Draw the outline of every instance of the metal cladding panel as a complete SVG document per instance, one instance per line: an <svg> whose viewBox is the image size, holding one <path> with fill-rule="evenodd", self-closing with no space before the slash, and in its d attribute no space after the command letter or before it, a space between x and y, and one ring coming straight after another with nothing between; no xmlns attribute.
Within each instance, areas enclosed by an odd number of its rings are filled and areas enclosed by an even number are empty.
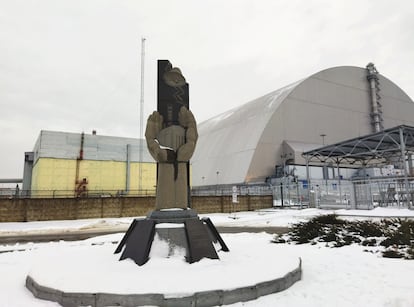
<svg viewBox="0 0 414 307"><path fill-rule="evenodd" d="M49 158L41 158L33 169L32 186L33 195L40 193L44 196L49 195L72 196L76 178L76 160ZM122 161L104 161L84 160L79 166L79 178L87 178L89 190L105 190L110 191L127 190L126 185L126 163ZM141 169L143 182L141 187L145 190L153 190L156 183L156 163L143 163ZM133 190L138 188L139 172L139 163L131 163L129 187ZM60 194L54 194L55 192Z"/></svg>
<svg viewBox="0 0 414 307"><path fill-rule="evenodd" d="M293 125L291 121L284 126L284 139L309 142L310 143L321 143L321 134L326 134L325 143L334 143L342 140L372 133L370 94L365 69L354 67L337 67L320 72L310 77L293 91L284 105L284 116L288 118L296 118ZM414 125L414 103L405 93L389 80L383 76L379 74L380 89L383 123L385 128L403 124ZM301 121L306 125L300 125Z"/></svg>
<svg viewBox="0 0 414 307"><path fill-rule="evenodd" d="M101 160L126 161L127 157L127 145L130 145L130 162L139 162L139 156L140 140L138 139L84 134L83 157L84 160ZM36 143L34 151L35 155L35 162L40 158L75 159L80 158L81 140L81 133L73 133L49 131L41 131L40 135ZM143 154L143 162L154 162L147 149L145 141L141 141L144 147Z"/></svg>
<svg viewBox="0 0 414 307"><path fill-rule="evenodd" d="M269 119L284 99L300 81L257 99L242 106L221 114L200 124L198 128L199 134L199 138L194 155L191 161L193 170L192 175L193 185L210 185L220 183L238 183L245 182L247 171L261 135Z"/></svg>
<svg viewBox="0 0 414 307"><path fill-rule="evenodd" d="M286 159L292 159L294 164L306 164L306 160L302 157L302 153L321 147L321 144L305 143L293 141L284 141L283 144L283 154L286 155Z"/></svg>
<svg viewBox="0 0 414 307"><path fill-rule="evenodd" d="M371 133L372 129L370 113L370 93L365 69L356 67L335 67L316 73L303 81L289 94L267 124L260 139L248 171L249 178L265 178L273 173L274 166L283 164L282 151L281 147L284 140L307 143L322 144L322 134L324 134L325 145L347 139ZM388 127L391 122L401 124L414 120L414 104L402 90L380 74L381 102L384 111L388 108L399 110L404 109L403 113L399 111L383 112L384 126ZM304 163L303 159L296 159L295 163ZM389 115L399 120L390 120ZM283 125L278 124L283 117ZM393 112L398 112L398 115L393 115ZM299 152L295 156L299 158Z"/></svg>
<svg viewBox="0 0 414 307"><path fill-rule="evenodd" d="M56 159L40 158L33 169L32 178L32 183L31 187L33 196L36 196L38 192L42 195L46 195L44 191L47 190L50 196L54 194L53 190L64 191L65 196L73 196L73 191L75 179L75 169L76 161L67 159ZM63 197L63 194L59 195Z"/></svg>
<svg viewBox="0 0 414 307"><path fill-rule="evenodd" d="M47 157L58 158L71 159L75 159L79 156L80 138L81 140L80 134L69 133L49 131L41 131L39 138L37 142L38 145L35 150L35 162L40 158Z"/></svg>

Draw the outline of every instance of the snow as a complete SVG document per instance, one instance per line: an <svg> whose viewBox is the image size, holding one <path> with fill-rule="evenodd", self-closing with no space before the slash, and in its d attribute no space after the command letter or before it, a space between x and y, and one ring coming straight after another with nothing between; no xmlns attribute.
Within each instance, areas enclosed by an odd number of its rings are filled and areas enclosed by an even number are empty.
<svg viewBox="0 0 414 307"><path fill-rule="evenodd" d="M394 208L382 207L378 207L372 210L348 210L344 209L336 210L335 213L339 216L352 216L371 217L384 218L389 217L393 218L404 217L409 217L414 218L414 210L410 210L406 208Z"/></svg>
<svg viewBox="0 0 414 307"><path fill-rule="evenodd" d="M233 213L229 215L216 213L216 214L207 214L216 226L229 227L287 227L296 222L307 220L319 214L324 214L333 213L333 210L329 211L328 210L312 209L297 210L293 209L268 209L256 211L254 213L250 212L241 212Z"/></svg>
<svg viewBox="0 0 414 307"><path fill-rule="evenodd" d="M48 233L58 231L63 231L67 232L72 231L84 230L103 229L108 228L112 229L117 227L122 228L127 228L134 219L129 217L127 218L116 218L94 219L66 220L61 221L23 222L25 223L14 222L0 223L0 235L10 235L28 233Z"/></svg>
<svg viewBox="0 0 414 307"><path fill-rule="evenodd" d="M118 261L119 255L112 254L122 234L101 236L82 241L66 242L35 243L12 245L0 245L0 306L58 306L54 303L34 298L24 285L27 274L31 274L52 285L66 287L70 290L81 290L87 287L101 291L111 289L111 292L127 293L129 291L138 291L165 292L169 295L186 294L214 283L219 288L225 280L231 280L236 285L244 285L252 280L268 279L285 266L294 265L300 255L302 261L303 279L285 291L259 298L255 301L233 304L232 307L295 306L382 306L393 307L414 306L414 261L384 258L379 253L363 251L370 248L354 245L337 248L327 248L322 245L271 244L272 235L262 233L222 234L230 249L230 253L219 252L220 261L205 259L191 265L183 261L183 254L179 252L169 259L164 258L168 246L152 251L151 258L146 265L139 267L129 260ZM275 209L236 213L234 219L228 214L211 214L202 216L209 216L217 226L236 227L262 227L275 226L286 227L295 222L307 220L319 214L335 213L348 218L373 219L388 216L414 218L414 212L406 209L390 208L377 208L371 211L303 209L305 210ZM86 227L94 228L127 226L131 219L98 219L94 220L14 223L0 223L0 234L13 233L30 233L34 231L69 231ZM165 279L165 283L155 282L142 283L149 276L159 277L155 281ZM196 269L205 269L212 272L208 276L196 274ZM56 269L66 275L60 279L56 279ZM76 279L77 283L71 284L67 282ZM131 270L138 273L131 275ZM179 273L171 271L176 269Z"/></svg>
<svg viewBox="0 0 414 307"><path fill-rule="evenodd" d="M125 294L130 293L148 293L159 292L171 297L191 295L196 292L219 289L231 289L246 286L281 277L298 266L299 260L297 255L288 254L278 255L278 260L283 266L268 267L265 263L271 263L277 254L278 246L270 243L271 236L262 233L254 235L254 240L250 241L249 249L245 249L245 234L227 235L223 237L232 248L230 253L220 252L220 260L204 259L193 264L186 263L184 257L185 251L179 252L167 259L169 245L156 237L153 244L156 248L151 251L150 260L144 265L139 267L131 260L118 261L120 254L112 254L117 245L109 243L122 239L122 234L106 236L102 245L89 246L85 245L62 249L63 243L48 251L48 255L43 253L41 258L37 257L34 267L29 273L40 285L58 288L68 292L101 292ZM57 256L60 261L53 261Z"/></svg>

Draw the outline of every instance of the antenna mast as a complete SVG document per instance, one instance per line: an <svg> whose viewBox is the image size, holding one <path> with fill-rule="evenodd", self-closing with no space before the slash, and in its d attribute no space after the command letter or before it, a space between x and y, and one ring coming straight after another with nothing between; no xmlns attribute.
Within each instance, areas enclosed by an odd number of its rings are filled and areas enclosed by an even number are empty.
<svg viewBox="0 0 414 307"><path fill-rule="evenodd" d="M139 161L139 192L141 192L142 188L142 173L143 153L143 149L144 145L143 140L143 126L144 104L144 74L145 52L145 41L146 39L142 37L141 40L141 80L140 112L140 134Z"/></svg>

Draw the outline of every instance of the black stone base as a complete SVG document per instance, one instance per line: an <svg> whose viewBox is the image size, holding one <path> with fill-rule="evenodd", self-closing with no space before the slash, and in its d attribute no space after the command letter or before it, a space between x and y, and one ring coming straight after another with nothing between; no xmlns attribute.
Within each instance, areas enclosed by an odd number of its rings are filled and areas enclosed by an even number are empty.
<svg viewBox="0 0 414 307"><path fill-rule="evenodd" d="M179 209L177 210L169 210L153 211L144 219L135 219L132 223L114 253L119 253L124 249L120 259L121 260L128 258L134 260L137 265L142 265L147 262L155 234L156 233L163 239L167 241L173 245L177 245L186 249L186 260L190 263L197 262L203 258L218 259L219 258L212 242L219 242L223 251L229 251L226 245L210 219L200 219L195 211L191 209L183 210ZM156 230L156 225L165 223L183 223L184 229L164 227Z"/></svg>
<svg viewBox="0 0 414 307"><path fill-rule="evenodd" d="M183 210L178 209L176 210L158 210L152 211L147 215L147 219L153 220L157 222L158 223L183 223L188 219L198 219L198 216L196 211L191 209L181 209Z"/></svg>

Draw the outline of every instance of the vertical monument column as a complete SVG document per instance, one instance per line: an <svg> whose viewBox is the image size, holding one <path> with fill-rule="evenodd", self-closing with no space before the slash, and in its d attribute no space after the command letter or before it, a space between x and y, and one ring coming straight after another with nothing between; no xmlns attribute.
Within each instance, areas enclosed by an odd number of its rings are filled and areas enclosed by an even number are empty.
<svg viewBox="0 0 414 307"><path fill-rule="evenodd" d="M157 162L157 190L156 209L180 208L186 210L189 206L189 160L194 152L198 136L197 131L196 122L193 115L189 109L188 85L179 68L174 68L168 60L158 60L158 96L157 111L153 112L148 119L145 134L149 151L153 157Z"/></svg>

